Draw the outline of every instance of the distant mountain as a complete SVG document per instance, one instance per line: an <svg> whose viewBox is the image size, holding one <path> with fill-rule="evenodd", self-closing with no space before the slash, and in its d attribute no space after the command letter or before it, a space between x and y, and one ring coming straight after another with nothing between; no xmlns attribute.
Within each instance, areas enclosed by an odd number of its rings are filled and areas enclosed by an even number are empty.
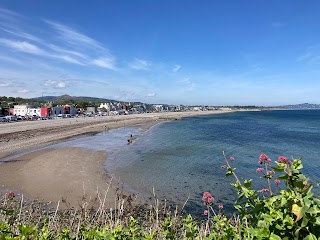
<svg viewBox="0 0 320 240"><path fill-rule="evenodd" d="M33 98L30 99L33 100L39 100L56 102L57 101L73 100L76 102L90 102L94 103L109 102L116 102L115 100L100 98L89 97L81 96L74 96L66 95L63 95L59 96L45 96Z"/></svg>
<svg viewBox="0 0 320 240"><path fill-rule="evenodd" d="M100 98L91 97L79 96L62 95L60 96L44 96L35 98L31 98L31 100L39 100L51 102L58 102L68 100L72 100L75 102L85 102L98 103L115 102L124 102L122 101L118 101L110 99ZM133 102L131 103L135 103L137 102Z"/></svg>
<svg viewBox="0 0 320 240"><path fill-rule="evenodd" d="M320 104L316 104L302 103L303 104L288 105L280 106L281 108L290 109L320 109Z"/></svg>

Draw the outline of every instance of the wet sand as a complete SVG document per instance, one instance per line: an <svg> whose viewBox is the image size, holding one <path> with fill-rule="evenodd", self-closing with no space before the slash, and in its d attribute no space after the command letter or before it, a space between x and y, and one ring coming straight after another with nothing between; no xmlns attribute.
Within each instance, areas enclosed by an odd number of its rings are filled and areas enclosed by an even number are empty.
<svg viewBox="0 0 320 240"><path fill-rule="evenodd" d="M48 148L32 152L18 157L14 157L8 161L0 164L0 186L2 191L7 190L11 190L23 193L28 199L37 199L41 201L52 202L62 201L68 203L68 206L77 207L81 202L84 196L87 200L94 201L97 197L99 192L99 197L103 198L107 190L106 206L110 207L114 206L118 187L107 174L104 167L104 164L107 158L107 152L101 151L95 151L86 149L65 147L67 148ZM224 113L227 111L214 111L210 112L193 112L131 115L110 117L102 117L82 119L77 118L73 119L52 120L44 121L24 122L5 124L0 124L0 161L9 156L29 150L36 147L47 146L65 139L85 134L92 134L116 128L144 123L142 128L145 130L158 123L165 120L179 119L181 117L217 113Z"/></svg>

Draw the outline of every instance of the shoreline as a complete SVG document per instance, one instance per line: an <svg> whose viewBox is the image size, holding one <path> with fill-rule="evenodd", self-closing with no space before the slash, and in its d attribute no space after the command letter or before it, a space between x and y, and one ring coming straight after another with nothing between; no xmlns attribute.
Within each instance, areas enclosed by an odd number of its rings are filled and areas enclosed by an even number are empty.
<svg viewBox="0 0 320 240"><path fill-rule="evenodd" d="M108 130L124 127L139 125L143 131L147 131L153 126L163 121L201 115L228 113L234 111L215 111L213 112L198 112L155 114L145 114L134 116L129 115L105 118L81 121L76 121L77 119L73 119L73 123L68 122L69 119L62 120L51 120L44 123L40 122L12 123L10 130L0 135L0 173L1 191L12 190L25 195L27 199L35 199L46 202L55 202L62 201L73 207L79 206L81 200L85 199L92 202L102 199L107 191L106 206L110 207L114 207L114 203L120 195L130 197L130 192L119 193L124 189L120 189L118 181L112 181L112 178L105 169L105 164L107 160L108 151L99 151L74 147L54 148L53 144L65 141L69 139L89 134L95 134ZM141 203L139 199L135 199L135 203ZM61 124L58 130L56 124ZM4 125L0 125L0 132L2 129ZM56 131L61 129L62 127L64 131ZM9 139L6 143L3 139ZM23 138L17 139L19 135ZM14 135L10 138L10 134Z"/></svg>

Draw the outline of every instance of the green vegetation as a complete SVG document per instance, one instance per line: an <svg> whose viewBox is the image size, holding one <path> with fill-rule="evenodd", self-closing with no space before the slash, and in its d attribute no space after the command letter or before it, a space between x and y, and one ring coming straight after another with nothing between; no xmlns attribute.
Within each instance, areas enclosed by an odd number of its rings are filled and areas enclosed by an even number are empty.
<svg viewBox="0 0 320 240"><path fill-rule="evenodd" d="M237 211L232 217L226 217L223 213L223 205L215 206L215 200L209 192L204 193L202 199L205 209L206 220L194 220L191 215L181 216L176 208L173 212L165 205L161 207L157 199L152 207L132 207L131 198L120 194L116 204L116 210L104 208L104 199L98 199L98 207L90 207L85 200L79 205L79 209L69 209L64 210L50 209L45 204L35 203L24 204L23 199L17 200L13 192L3 195L0 204L0 240L5 239L270 239L274 240L299 239L320 239L320 200L312 195L313 186L301 171L303 167L301 159L288 160L285 156L279 156L275 166L271 166L271 161L265 154L261 154L259 161L262 167L256 169L256 173L266 180L266 187L259 190L252 189L252 179L240 180L236 174L236 169L231 164L237 163L233 157L227 158L224 154L225 164L220 167L226 170L226 176L234 176L235 180L233 184L238 193L238 198L234 206Z"/></svg>

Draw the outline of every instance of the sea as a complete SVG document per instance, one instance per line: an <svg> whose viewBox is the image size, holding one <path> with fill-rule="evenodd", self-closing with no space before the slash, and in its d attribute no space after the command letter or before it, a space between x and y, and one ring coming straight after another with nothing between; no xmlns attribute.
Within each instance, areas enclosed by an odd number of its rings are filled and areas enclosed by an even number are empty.
<svg viewBox="0 0 320 240"><path fill-rule="evenodd" d="M144 133L131 144L125 145L119 150L113 152L108 158L106 166L110 174L120 181L124 188L136 194L146 201L152 201L156 198L169 204L183 206L185 211L195 215L202 214L204 207L201 200L204 191L210 192L215 199L215 207L221 204L228 213L234 211L233 204L237 197L236 191L230 183L236 182L232 176L225 178L225 170L220 167L225 164L223 151L228 159L233 156L235 160L230 163L236 168L236 173L240 179L253 179L253 188L258 190L267 187L267 183L260 173L256 173L256 168L261 167L258 163L260 154L264 153L275 162L281 154L291 159L303 157L303 173L310 178L310 182L316 186L320 179L320 110L276 110L274 111L256 111L236 112L184 118L179 121L164 122L153 127ZM314 189L319 195L319 188ZM277 188L273 183L274 192ZM280 187L285 185L280 183Z"/></svg>
<svg viewBox="0 0 320 240"><path fill-rule="evenodd" d="M281 154L291 159L303 157L303 173L308 177L315 187L315 192L319 197L319 189L316 185L320 180L320 110L276 110L272 111L254 111L234 112L219 114L211 114L193 117L187 117L177 121L166 121L156 125L145 131L141 124L134 127L124 127L107 131L91 136L85 136L73 139L54 145L54 147L80 147L95 150L104 150L109 152L105 165L105 171L126 190L134 194L147 204L152 204L156 199L173 207L178 206L188 213L198 216L203 215L204 206L201 199L204 191L209 191L215 199L214 206L217 210L219 205L223 205L225 212L230 213L234 212L234 202L237 198L237 192L231 184L235 182L233 176L225 177L226 169L221 168L225 163L223 152L225 152L227 158L234 157L235 160L231 162L232 167L236 168L236 173L241 180L248 179L253 179L253 188L259 190L267 187L267 183L261 174L255 172L257 168L262 166L258 164L260 154L265 153L274 163ZM128 144L131 135L137 137L132 143ZM277 190L274 183L272 189ZM282 181L280 188L285 186Z"/></svg>

